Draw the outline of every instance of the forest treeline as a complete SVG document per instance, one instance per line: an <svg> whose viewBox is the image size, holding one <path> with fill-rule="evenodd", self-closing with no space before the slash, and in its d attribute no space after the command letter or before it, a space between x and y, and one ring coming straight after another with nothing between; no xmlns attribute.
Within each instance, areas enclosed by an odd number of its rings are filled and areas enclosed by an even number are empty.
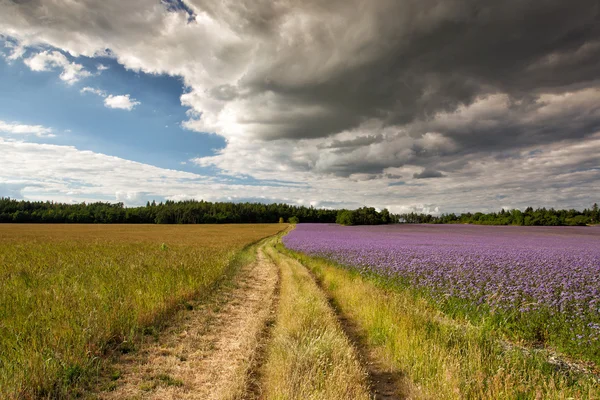
<svg viewBox="0 0 600 400"><path fill-rule="evenodd" d="M498 225L537 226L580 226L596 224L600 223L600 211L596 202L591 208L580 211L572 209L568 210L559 210L542 208L534 209L530 206L523 211L517 209L509 210L501 210L500 212L484 213L479 212L473 213L468 212L460 214L443 214L439 216L433 216L429 214L408 213L397 215L400 222L409 223L421 223L444 224L460 223L465 224Z"/></svg>
<svg viewBox="0 0 600 400"><path fill-rule="evenodd" d="M141 207L125 207L123 203L109 203L103 202L72 204L44 202L19 201L8 198L0 198L0 222L25 223L122 223L177 224L240 223L257 223L298 222L334 223L336 219L337 210L318 209L313 207L295 206L284 204L242 203L196 201L192 200L179 202L169 201L158 203L152 201Z"/></svg>
<svg viewBox="0 0 600 400"><path fill-rule="evenodd" d="M355 210L337 210L282 204L212 202L191 200L178 202L170 201L157 203L153 201L139 207L125 207L123 203L112 203L104 202L69 204L46 201L34 202L0 197L0 223L124 223L179 224L228 223L264 223L289 222L338 223L344 225L373 225L395 223L431 223L435 224L464 223L468 224L546 226L599 224L600 212L596 203L592 208L581 211L575 210L560 210L541 208L535 210L530 207L524 211L512 210L489 213L480 213L444 214L437 216L416 213L392 214L386 209L379 211L372 207L362 207Z"/></svg>

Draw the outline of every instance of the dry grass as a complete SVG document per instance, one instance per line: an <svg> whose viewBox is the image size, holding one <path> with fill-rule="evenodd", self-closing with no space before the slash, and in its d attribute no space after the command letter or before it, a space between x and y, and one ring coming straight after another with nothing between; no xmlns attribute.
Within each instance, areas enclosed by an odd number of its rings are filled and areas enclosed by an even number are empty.
<svg viewBox="0 0 600 400"><path fill-rule="evenodd" d="M113 373L107 374L98 382L99 398L106 399L142 398L153 399L206 399L231 400L244 398L248 390L251 370L256 361L259 346L267 320L272 318L276 289L278 281L277 267L258 250L256 261L243 266L230 282L223 284L213 296L198 302L190 302L190 308L179 312L166 329L146 339L135 352L121 356L111 367ZM115 371L118 371L118 378L114 378Z"/></svg>
<svg viewBox="0 0 600 400"><path fill-rule="evenodd" d="M78 389L102 364L107 351L116 349L124 353L132 350L143 327L159 330L174 311L185 306L185 301L207 294L223 276L234 269L236 258L244 246L282 230L282 225L198 225L176 226L142 225L0 225L0 398L64 397L74 395ZM167 381L158 379L160 385Z"/></svg>
<svg viewBox="0 0 600 400"><path fill-rule="evenodd" d="M262 371L264 398L281 400L294 399L308 400L313 399L341 400L354 399L369 399L369 393L366 372L359 362L356 352L343 332L327 300L305 268L294 260L277 253L273 248L268 248L268 255L281 267L281 285L279 309L272 339L267 350L267 359Z"/></svg>
<svg viewBox="0 0 600 400"><path fill-rule="evenodd" d="M373 354L392 371L403 375L413 383L411 398L442 399L600 399L599 384L590 376L556 370L554 366L537 357L523 354L520 350L507 348L494 333L468 324L463 321L452 320L437 311L425 301L406 291L387 289L353 272L339 268L326 261L290 252L281 248L282 252L293 255L314 272L323 288L330 294L342 314L354 322Z"/></svg>

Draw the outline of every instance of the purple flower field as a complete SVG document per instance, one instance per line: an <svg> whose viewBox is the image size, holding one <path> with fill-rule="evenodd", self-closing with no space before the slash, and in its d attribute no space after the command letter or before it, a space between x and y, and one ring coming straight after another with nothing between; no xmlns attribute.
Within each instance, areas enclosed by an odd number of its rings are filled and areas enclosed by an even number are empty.
<svg viewBox="0 0 600 400"><path fill-rule="evenodd" d="M600 227L530 227L451 225L427 225L347 226L315 224L300 224L284 238L284 244L290 249L328 258L340 263L393 278L418 289L424 289L439 303L447 303L451 299L465 300L474 309L483 309L525 320L530 316L542 317L549 330L559 329L564 342L569 341L574 345L600 347Z"/></svg>

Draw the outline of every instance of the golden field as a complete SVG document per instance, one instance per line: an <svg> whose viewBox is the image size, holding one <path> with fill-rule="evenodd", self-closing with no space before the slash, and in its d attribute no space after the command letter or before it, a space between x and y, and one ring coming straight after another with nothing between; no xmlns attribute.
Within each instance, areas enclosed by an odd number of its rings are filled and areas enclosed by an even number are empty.
<svg viewBox="0 0 600 400"><path fill-rule="evenodd" d="M284 226L275 224L247 225L43 225L0 225L0 398L63 397L86 382L102 364L108 352L118 350L125 353L135 347L135 336L159 326L176 310L185 306L186 300L207 294L222 277L235 270L243 249L250 244L280 231Z"/></svg>

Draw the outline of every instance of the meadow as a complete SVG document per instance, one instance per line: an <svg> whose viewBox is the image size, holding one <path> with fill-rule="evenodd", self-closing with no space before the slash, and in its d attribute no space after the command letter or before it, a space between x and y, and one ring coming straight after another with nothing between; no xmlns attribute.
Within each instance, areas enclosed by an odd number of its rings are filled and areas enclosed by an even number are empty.
<svg viewBox="0 0 600 400"><path fill-rule="evenodd" d="M467 319L471 322L500 332L512 340L539 347L550 347L576 358L600 364L600 227L502 227L451 225L440 226L408 225L349 227L334 225L301 224L283 239L287 247L310 255L323 257L386 281L385 284L408 290L426 299L447 315Z"/></svg>
<svg viewBox="0 0 600 400"><path fill-rule="evenodd" d="M486 399L527 399L558 398L591 399L600 397L600 375L598 371L597 310L598 268L598 230L594 228L529 228L462 226L416 226L346 227L331 225L301 224L284 238L280 251L296 259L310 269L340 315L355 324L363 346L399 378L404 395L411 398Z"/></svg>
<svg viewBox="0 0 600 400"><path fill-rule="evenodd" d="M265 224L261 225L189 225L185 226L139 225L0 225L0 398L66 397L71 395L102 367L105 359L112 352L134 351L138 335L158 331L174 312L185 307L189 299L201 297L211 292L225 276L234 272L239 264L246 261L243 250L249 245L282 229L282 225Z"/></svg>
<svg viewBox="0 0 600 400"><path fill-rule="evenodd" d="M247 367L238 373L239 389L233 399L255 391L265 398L290 399L369 398L393 389L399 397L426 399L598 398L600 394L599 353L600 229L583 227L505 227L446 225L347 226L319 224L298 224L283 237L285 225L0 225L0 398L92 398L126 393L130 387L145 396L160 398L168 389L195 399L211 387L198 387L194 375L211 374L215 367L192 368L191 357L173 356L158 340L172 340L176 349L192 313L207 313L205 344L214 338L230 337L231 355L218 353L219 346L206 345L200 358L213 356L227 370L240 351L237 344L240 319L232 319L234 308L262 297L260 290L273 290L274 299L261 318L251 313L257 333L248 348ZM149 346L158 346L156 355L175 369L149 377L144 358ZM258 275L269 278L271 289L250 282ZM229 305L219 305L219 293L227 300L228 290L237 290ZM131 368L115 363L117 359L137 360ZM373 379L384 376L387 383L379 386ZM141 379L127 375L139 370Z"/></svg>

